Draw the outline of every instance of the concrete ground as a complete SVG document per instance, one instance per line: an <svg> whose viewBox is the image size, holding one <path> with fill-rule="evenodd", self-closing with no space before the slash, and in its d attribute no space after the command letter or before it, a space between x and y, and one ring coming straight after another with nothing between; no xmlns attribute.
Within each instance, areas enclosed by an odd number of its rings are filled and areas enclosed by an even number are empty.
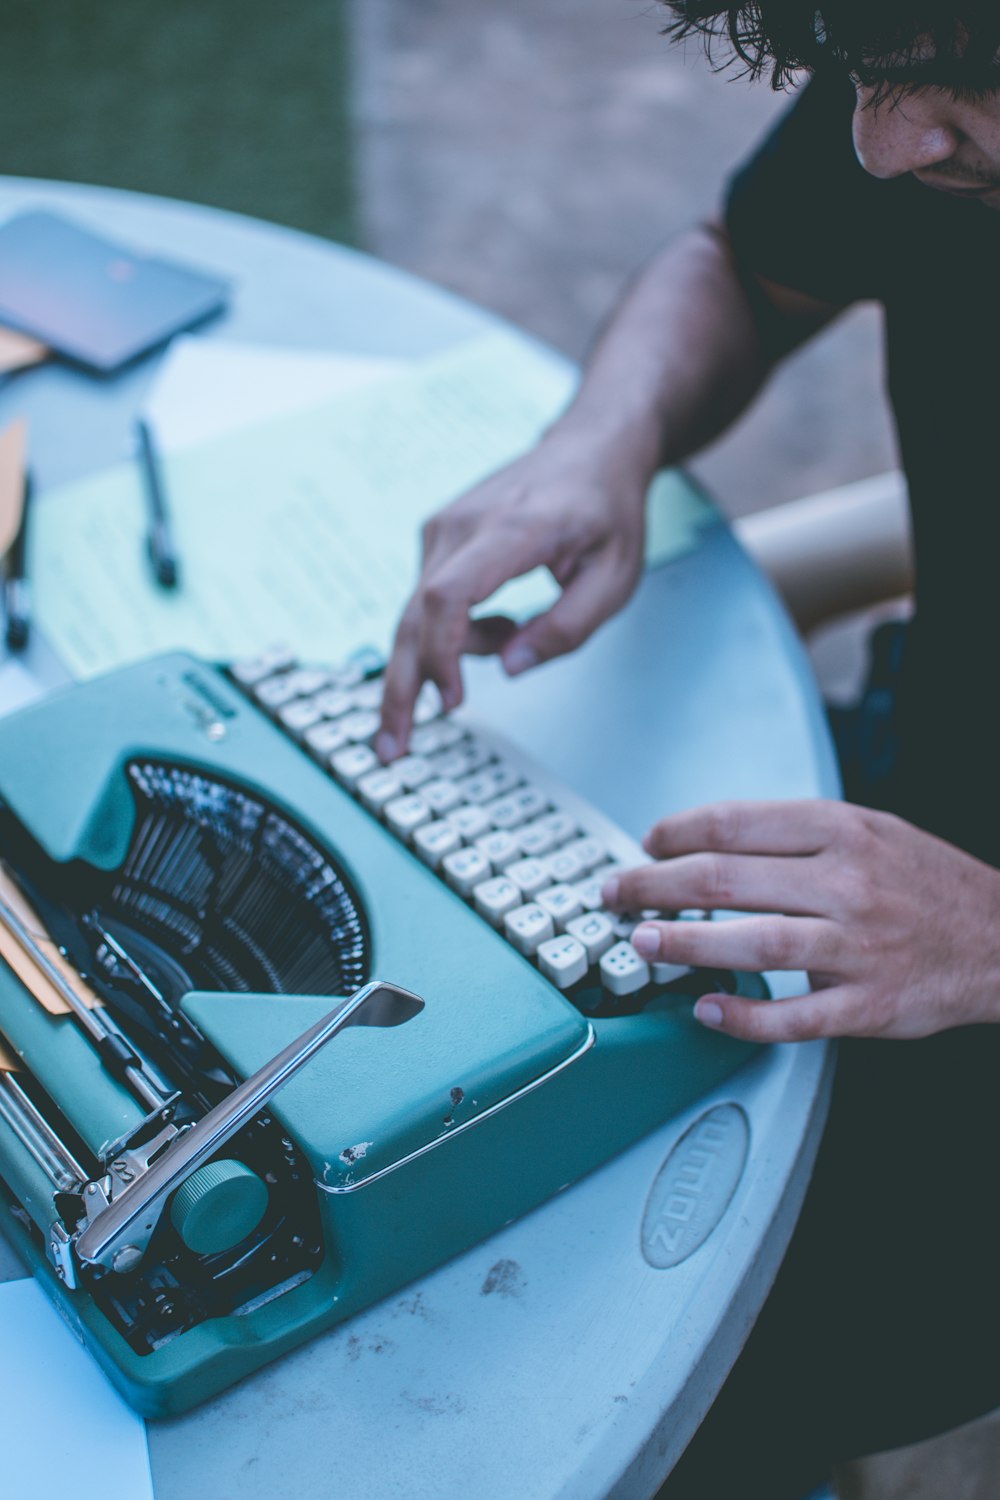
<svg viewBox="0 0 1000 1500"><path fill-rule="evenodd" d="M652 0L352 0L357 212L361 242L381 256L491 308L574 357L581 357L637 264L658 244L715 209L724 177L784 105L780 95L712 74L695 48L685 56L658 34L664 15ZM860 309L790 362L735 430L691 465L734 515L885 470L896 463L891 427L882 393L881 326L876 309ZM854 1466L839 1477L842 1500L996 1500L1000 1482L1000 1425L995 1418L942 1440ZM845 673L844 641L821 641L817 658L833 678ZM846 635L849 664L857 665L857 632Z"/></svg>

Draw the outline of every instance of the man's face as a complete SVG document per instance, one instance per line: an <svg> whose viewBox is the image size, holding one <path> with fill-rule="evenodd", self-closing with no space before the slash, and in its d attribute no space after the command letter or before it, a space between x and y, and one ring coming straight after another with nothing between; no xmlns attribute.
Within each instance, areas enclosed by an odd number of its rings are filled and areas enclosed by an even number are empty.
<svg viewBox="0 0 1000 1500"><path fill-rule="evenodd" d="M856 83L857 101L852 125L855 151L862 166L875 177L885 179L910 174L927 187L978 200L991 209L1000 209L1000 90L957 96L951 88L928 86L912 91L903 85L888 91L881 87L877 100L872 86Z"/></svg>

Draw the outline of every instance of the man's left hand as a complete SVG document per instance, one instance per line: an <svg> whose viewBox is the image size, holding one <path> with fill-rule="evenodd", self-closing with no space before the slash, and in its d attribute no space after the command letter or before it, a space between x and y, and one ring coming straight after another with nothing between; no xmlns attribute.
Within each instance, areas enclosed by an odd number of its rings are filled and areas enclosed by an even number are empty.
<svg viewBox="0 0 1000 1500"><path fill-rule="evenodd" d="M703 1023L748 1040L770 1042L837 1036L920 1037L960 1025L1000 1020L1000 871L894 816L836 801L734 802L712 805L661 820L650 830L643 845L657 862L613 876L604 890L607 905L622 910L705 908L755 914L714 922L645 921L633 931L632 942L645 957L709 968L807 971L813 992L769 1004L724 994L702 996L694 1012Z"/></svg>

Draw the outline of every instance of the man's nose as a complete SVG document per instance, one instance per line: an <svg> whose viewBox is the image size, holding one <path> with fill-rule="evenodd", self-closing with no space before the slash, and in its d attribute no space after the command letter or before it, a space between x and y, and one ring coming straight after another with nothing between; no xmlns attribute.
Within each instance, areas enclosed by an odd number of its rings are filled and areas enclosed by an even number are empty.
<svg viewBox="0 0 1000 1500"><path fill-rule="evenodd" d="M873 104L872 89L859 88L853 119L853 135L856 154L864 169L879 179L891 178L946 162L954 155L960 140L960 134L950 123L938 100L916 95L895 98L891 95Z"/></svg>

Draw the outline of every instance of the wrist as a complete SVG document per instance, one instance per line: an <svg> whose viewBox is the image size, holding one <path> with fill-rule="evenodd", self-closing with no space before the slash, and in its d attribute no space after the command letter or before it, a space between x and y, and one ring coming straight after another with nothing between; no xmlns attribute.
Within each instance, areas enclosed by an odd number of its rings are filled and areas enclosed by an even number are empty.
<svg viewBox="0 0 1000 1500"><path fill-rule="evenodd" d="M980 864L979 871L982 878L980 899L972 903L979 940L969 947L964 974L969 1023L1000 1024L1000 870Z"/></svg>
<svg viewBox="0 0 1000 1500"><path fill-rule="evenodd" d="M662 438L658 417L649 411L635 412L616 410L609 404L586 403L577 400L543 434L541 446L591 475L599 474L622 495L635 494L643 500L654 475L661 466Z"/></svg>

